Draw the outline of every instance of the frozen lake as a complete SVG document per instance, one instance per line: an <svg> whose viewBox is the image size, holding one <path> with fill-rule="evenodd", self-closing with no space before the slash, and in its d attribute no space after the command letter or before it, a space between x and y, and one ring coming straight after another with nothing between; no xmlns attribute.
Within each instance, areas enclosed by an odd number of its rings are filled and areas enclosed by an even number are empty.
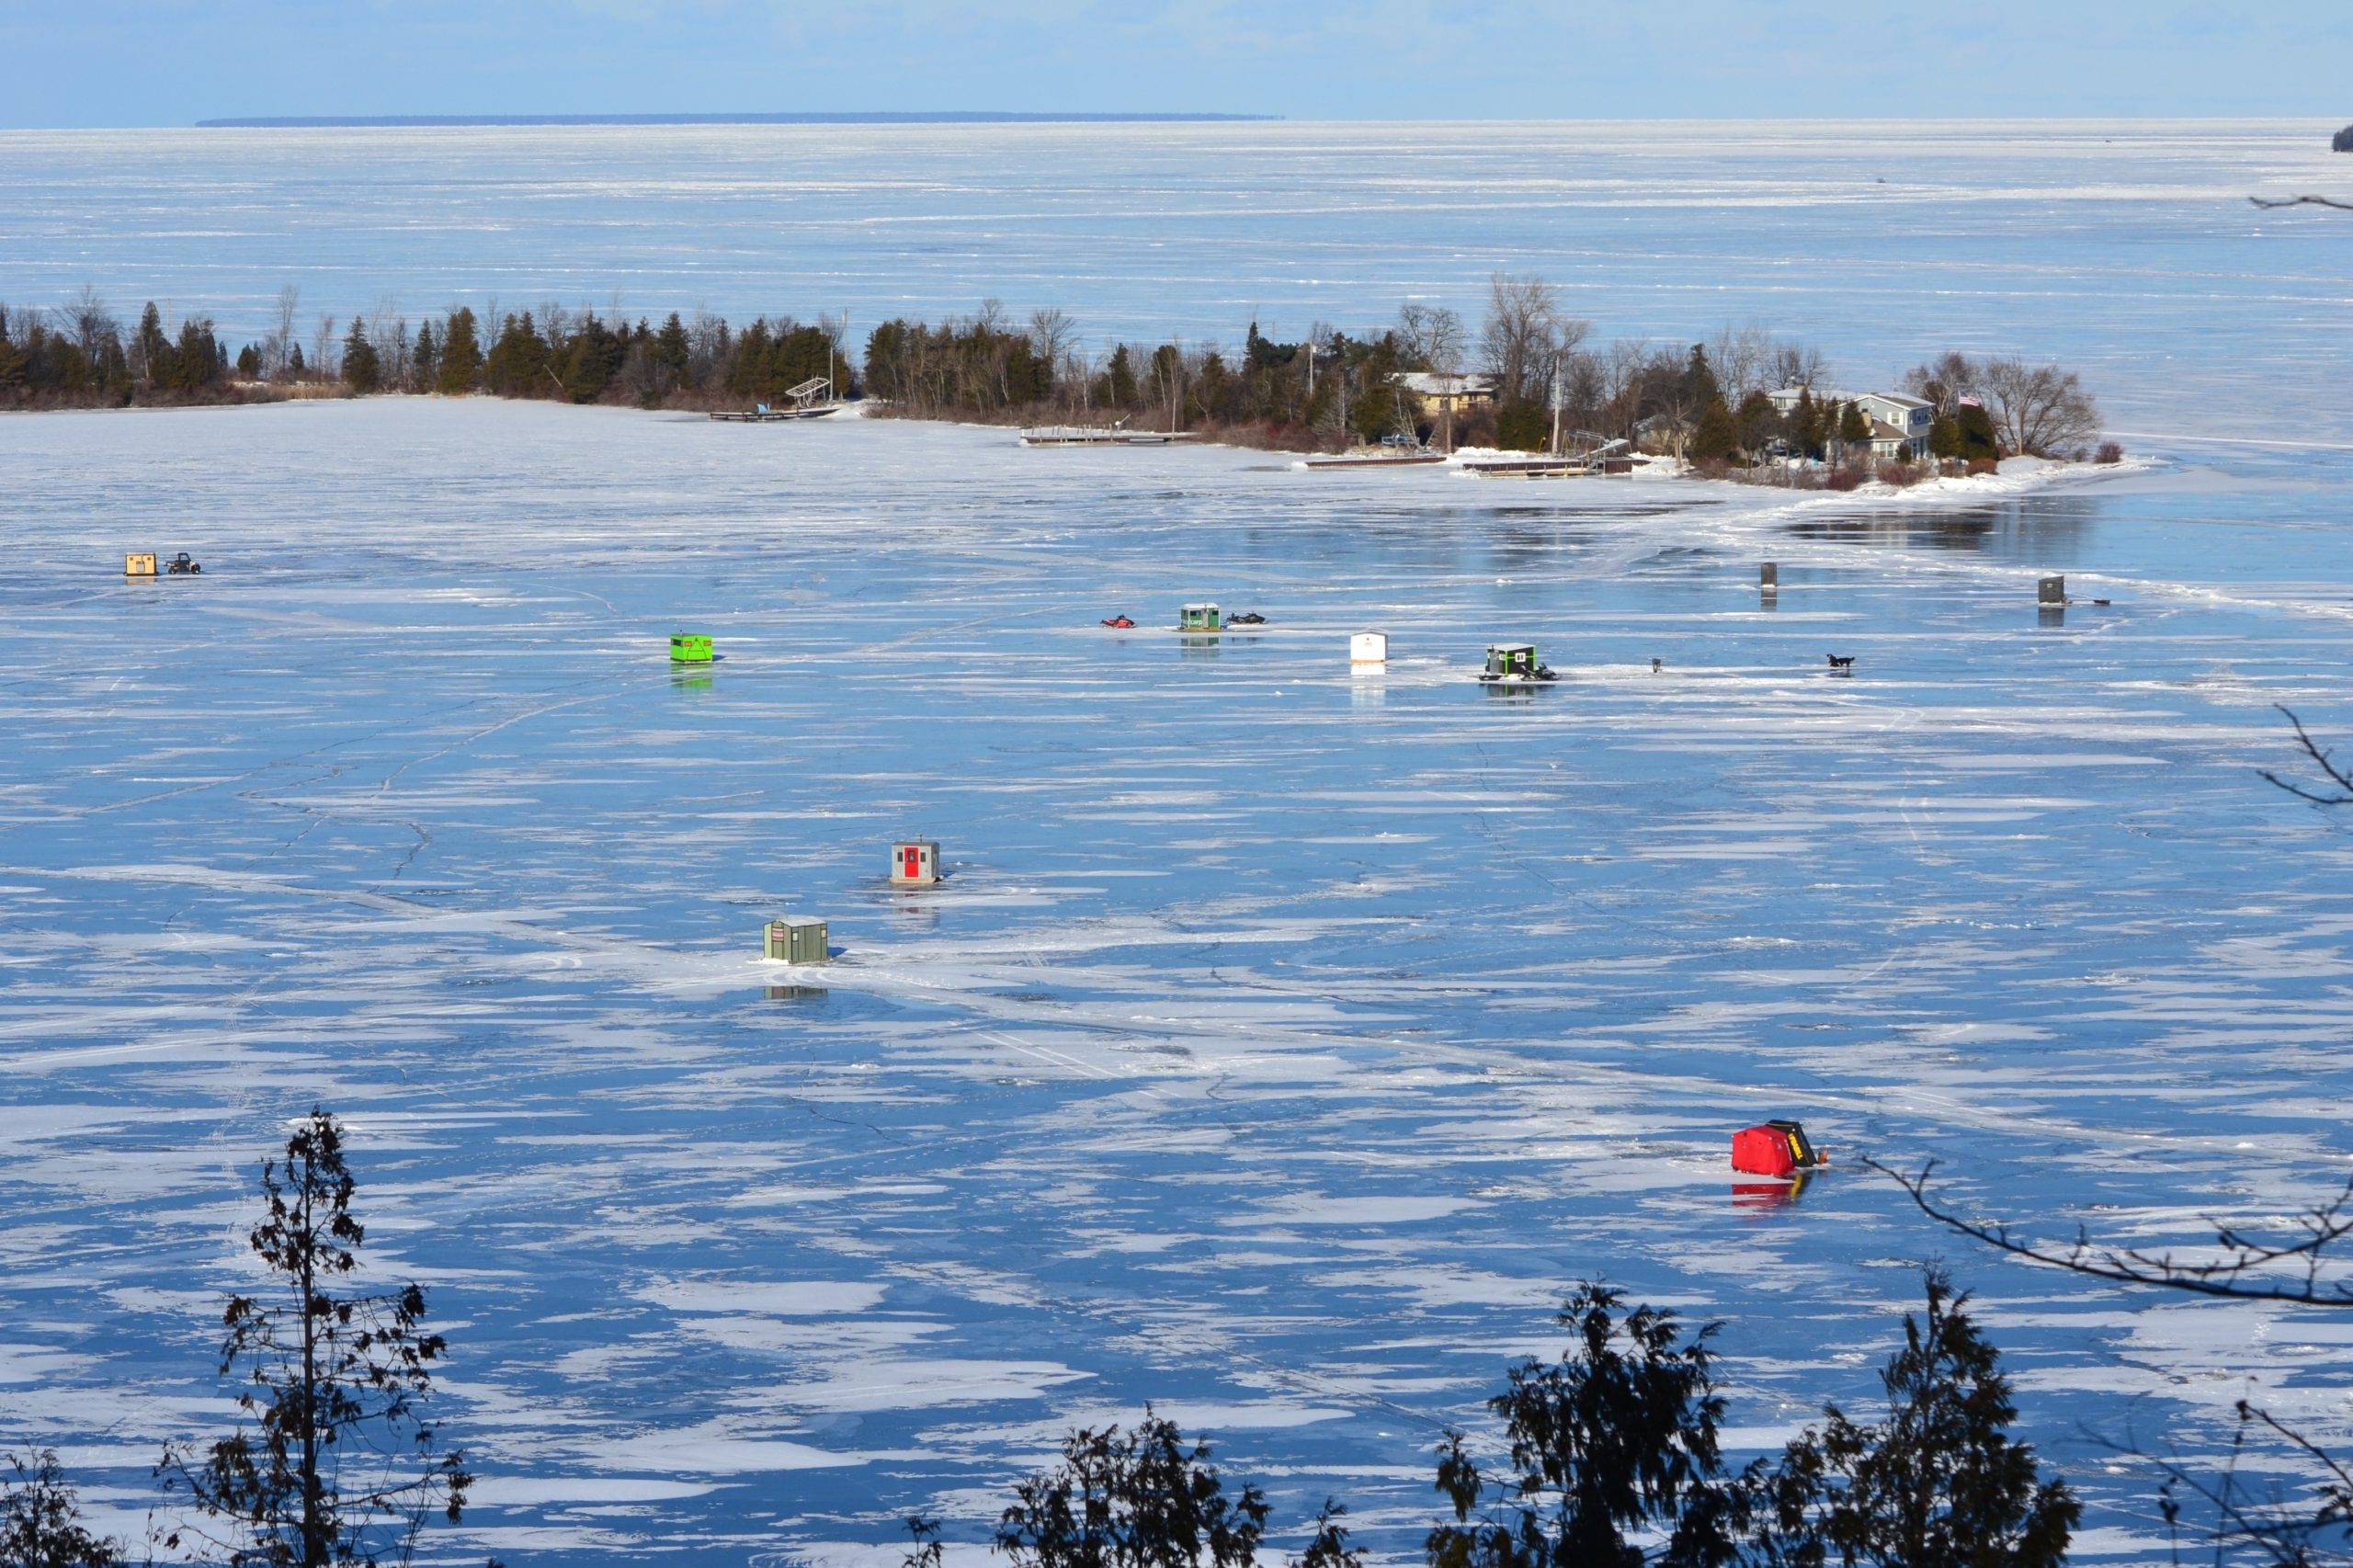
<svg viewBox="0 0 2353 1568"><path fill-rule="evenodd" d="M858 335L887 316L967 313L995 296L1023 320L1033 306L1062 306L1097 352L1116 335L1239 343L1250 320L1294 340L1315 320L1376 332L1406 297L1454 304L1475 324L1490 273L1543 273L1597 333L1684 345L1752 319L1824 346L1844 378L1876 386L1945 348L2029 354L2078 368L2126 431L2353 444L2341 370L2353 353L2348 228L2340 213L2256 211L2247 196L2347 189L2327 123L2287 120L889 126L0 131L0 301L48 306L91 283L133 320L142 301L214 314L235 343L262 335L281 285L302 289L301 326L391 303L415 319L461 301L498 312L560 303L653 317L704 305L731 318L847 310Z"/></svg>
<svg viewBox="0 0 2353 1568"><path fill-rule="evenodd" d="M236 1280L253 1164L314 1098L353 1122L372 1246L431 1283L457 1346L445 1418L483 1473L479 1507L435 1550L560 1562L660 1551L718 1562L873 1555L918 1506L977 1541L1011 1478L1066 1426L1159 1402L1271 1488L1286 1528L1336 1492L1383 1550L1410 1555L1432 1514L1426 1455L1440 1424L1469 1421L1571 1278L1597 1274L1724 1322L1736 1425L1763 1443L1826 1397L1862 1401L1926 1256L1953 1256L2019 1373L2028 1426L2091 1497L2086 1557L2145 1545L2146 1477L2107 1474L2075 1425L2155 1421L2197 1449L2252 1378L2336 1386L2275 1400L2341 1436L2347 1353L2325 1324L2094 1291L1948 1244L1885 1182L1838 1170L1779 1210L1735 1192L1724 1153L1733 1126L1794 1113L1839 1153L1948 1161L1953 1193L2025 1220L2188 1235L2200 1209L2312 1192L2345 1157L2345 839L2251 772L2289 762L2275 700L2341 734L2348 591L2328 491L2264 472L2173 466L1958 504L1781 498L1708 485L1313 475L1237 451L1024 452L999 432L869 421L775 428L555 406L379 403L0 421L6 533L5 960L8 1437L52 1441L128 1509L160 1440L227 1417L209 1366L216 1293ZM806 995L754 958L759 922L788 911L827 915L841 959ZM1468 678L1487 639L1529 636L1571 678L1531 700L1500 699ZM1188 645L1159 627L1196 596L1268 614L1266 632ZM943 842L947 886L892 892L883 849L908 833ZM125 544L196 552L202 579L124 586ZM2114 605L2040 623L2032 578L2046 567ZM671 673L665 635L707 629L724 657L708 678ZM1388 675L1350 676L1347 633L1390 631Z"/></svg>
<svg viewBox="0 0 2353 1568"><path fill-rule="evenodd" d="M2211 1454L2248 1388L2325 1440L2353 1445L2353 1347L2330 1322L2110 1293L1972 1252L1851 1165L1777 1208L1733 1190L1729 1131L1793 1114L1838 1155L1944 1160L1952 1198L2042 1230L2190 1240L2209 1210L2277 1214L2342 1180L2353 912L2345 828L2256 778L2294 762L2276 703L2350 739L2347 219L2254 213L2243 197L2333 177L2309 125L1986 127L1232 127L0 135L0 298L201 301L243 333L289 278L319 311L474 300L881 313L1063 303L1096 335L1379 322L1409 292L1470 308L1493 267L1546 270L1601 330L1684 341L1753 317L1822 341L1859 381L1948 346L2016 347L2081 367L2144 466L1891 503L1675 483L1497 484L1442 474L1313 475L1235 450L1024 452L998 432L873 421L752 428L620 411L420 401L0 419L0 1445L46 1441L136 1533L157 1446L231 1419L210 1368L220 1293L240 1282L254 1165L315 1100L349 1119L371 1249L430 1284L455 1346L443 1416L484 1478L464 1527L427 1536L448 1561L894 1563L906 1511L939 1511L965 1551L1060 1432L1159 1403L1271 1492L1286 1542L1333 1493L1386 1557L1418 1560L1438 1428L1467 1422L1580 1276L1720 1319L1742 1443L1771 1444L1827 1398L1867 1406L1924 1258L1952 1261L2018 1375L2025 1428L2087 1496L2083 1559L2148 1561L2154 1488L2092 1440L2134 1426ZM755 960L762 921L824 915L841 957L811 994ZM1531 638L1568 679L1524 701L1470 680L1486 642ZM1161 628L1193 597L1269 615L1265 632L1187 644ZM904 834L943 842L947 886L892 892L884 849ZM122 551L190 550L202 578L127 586ZM707 677L672 674L669 632L708 631L724 657ZM1347 633L1391 633L1386 676L1349 676ZM2113 604L2037 616L2039 572Z"/></svg>

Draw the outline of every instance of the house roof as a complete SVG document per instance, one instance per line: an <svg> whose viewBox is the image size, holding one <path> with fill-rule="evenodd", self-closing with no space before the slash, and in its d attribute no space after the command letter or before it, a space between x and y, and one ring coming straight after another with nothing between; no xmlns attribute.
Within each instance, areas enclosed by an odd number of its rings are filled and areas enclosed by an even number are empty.
<svg viewBox="0 0 2353 1568"><path fill-rule="evenodd" d="M1770 391L1766 394L1777 406L1784 409L1796 403L1802 393L1810 392L1816 404L1835 404L1857 402L1867 397L1875 402L1908 410L1933 407L1929 402L1904 394L1875 392L1858 393L1841 391L1802 387L1788 387Z"/></svg>
<svg viewBox="0 0 2353 1568"><path fill-rule="evenodd" d="M1402 387L1420 395L1454 396L1474 395L1493 392L1493 378L1480 374L1449 375L1427 372L1404 372L1394 378Z"/></svg>

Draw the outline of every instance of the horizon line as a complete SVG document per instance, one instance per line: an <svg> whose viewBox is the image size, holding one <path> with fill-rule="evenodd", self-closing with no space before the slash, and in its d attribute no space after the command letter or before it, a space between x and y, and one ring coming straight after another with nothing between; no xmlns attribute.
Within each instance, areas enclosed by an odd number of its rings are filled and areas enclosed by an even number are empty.
<svg viewBox="0 0 2353 1568"><path fill-rule="evenodd" d="M197 120L198 129L412 128L528 126L623 126L790 124L1129 123L1270 121L1285 118L1278 115L1199 112L1116 113L953 110L949 111L811 111L758 113L541 114L232 117Z"/></svg>

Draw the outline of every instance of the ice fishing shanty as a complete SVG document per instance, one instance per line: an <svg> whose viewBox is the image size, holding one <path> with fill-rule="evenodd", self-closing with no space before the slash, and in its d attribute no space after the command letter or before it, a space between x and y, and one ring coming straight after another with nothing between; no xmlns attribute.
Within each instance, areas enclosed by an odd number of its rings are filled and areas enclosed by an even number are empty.
<svg viewBox="0 0 2353 1568"><path fill-rule="evenodd" d="M1506 687L1525 686L1555 681L1558 674L1538 660L1535 644L1516 642L1491 645L1487 648L1485 665L1477 677L1483 684Z"/></svg>
<svg viewBox="0 0 2353 1568"><path fill-rule="evenodd" d="M1180 609L1178 631L1188 632L1214 632L1224 629L1220 607L1214 602L1186 603Z"/></svg>
<svg viewBox="0 0 2353 1568"><path fill-rule="evenodd" d="M768 922L765 928L765 957L771 960L798 964L815 964L827 962L829 958L829 934L827 921L788 917Z"/></svg>
<svg viewBox="0 0 2353 1568"><path fill-rule="evenodd" d="M898 841L892 846L890 881L895 886L929 886L938 884L940 880L938 848L937 841Z"/></svg>
<svg viewBox="0 0 2353 1568"><path fill-rule="evenodd" d="M1775 1119L1737 1131L1733 1138L1732 1161L1734 1169L1740 1173L1785 1178L1802 1171L1814 1170L1828 1162L1807 1138L1801 1123L1788 1119Z"/></svg>
<svg viewBox="0 0 2353 1568"><path fill-rule="evenodd" d="M715 659L712 640L708 634L673 633L669 641L669 658L674 665L709 665Z"/></svg>
<svg viewBox="0 0 2353 1568"><path fill-rule="evenodd" d="M1386 633L1378 631L1367 631L1353 634L1350 641L1350 660L1352 670L1368 671L1384 668L1388 658L1388 641Z"/></svg>

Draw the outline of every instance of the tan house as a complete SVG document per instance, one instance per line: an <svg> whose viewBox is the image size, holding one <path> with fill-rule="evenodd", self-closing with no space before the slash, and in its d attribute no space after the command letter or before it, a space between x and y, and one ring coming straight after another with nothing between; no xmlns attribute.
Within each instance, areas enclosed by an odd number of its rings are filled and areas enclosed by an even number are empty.
<svg viewBox="0 0 2353 1568"><path fill-rule="evenodd" d="M1493 378L1481 374L1442 374L1431 372L1404 372L1393 377L1395 384L1414 398L1423 417L1437 417L1449 403L1457 412L1493 404L1495 394Z"/></svg>

